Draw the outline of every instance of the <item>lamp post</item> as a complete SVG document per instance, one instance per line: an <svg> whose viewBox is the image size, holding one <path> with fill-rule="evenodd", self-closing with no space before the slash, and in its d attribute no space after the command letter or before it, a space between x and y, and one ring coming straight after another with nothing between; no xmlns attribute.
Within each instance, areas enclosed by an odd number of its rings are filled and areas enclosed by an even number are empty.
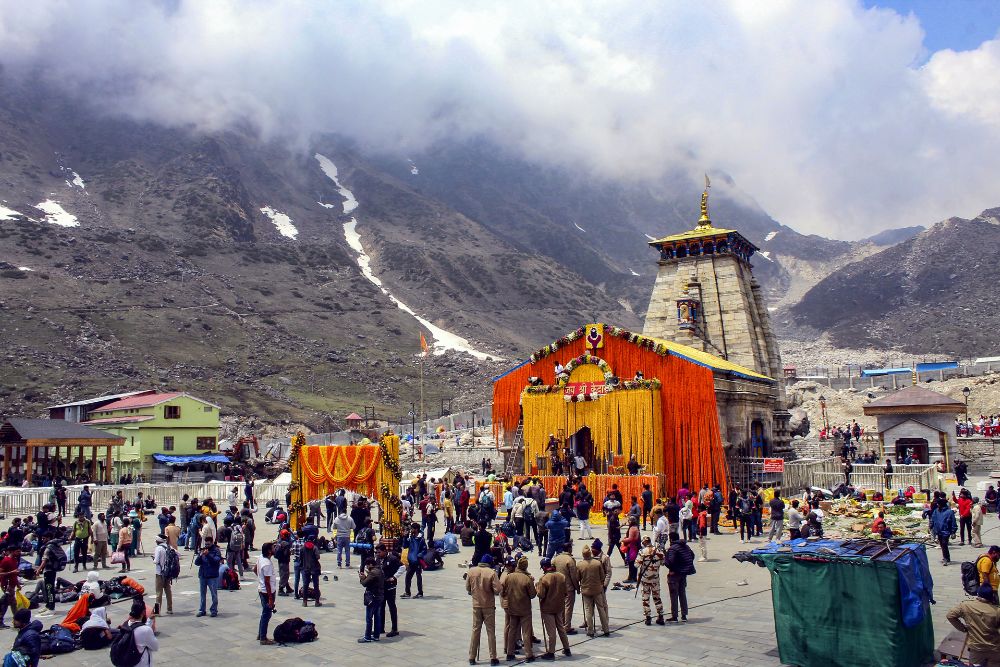
<svg viewBox="0 0 1000 667"><path fill-rule="evenodd" d="M825 430L829 431L829 424L827 416L827 412L826 399L823 395L820 395L819 398L821 410L821 415L824 425Z"/></svg>
<svg viewBox="0 0 1000 667"><path fill-rule="evenodd" d="M411 401L411 408L409 412L409 415L411 419L411 461L415 460L416 439L415 428L415 419L416 415L415 408L415 404Z"/></svg>
<svg viewBox="0 0 1000 667"><path fill-rule="evenodd" d="M964 396L965 406L965 418L967 424L968 422L968 401L971 391L969 387L965 387L961 390Z"/></svg>

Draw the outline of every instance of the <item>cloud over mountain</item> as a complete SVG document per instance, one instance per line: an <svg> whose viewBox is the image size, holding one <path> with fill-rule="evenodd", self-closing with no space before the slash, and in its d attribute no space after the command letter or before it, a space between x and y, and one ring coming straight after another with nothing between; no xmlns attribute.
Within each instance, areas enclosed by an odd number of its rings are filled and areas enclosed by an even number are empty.
<svg viewBox="0 0 1000 667"><path fill-rule="evenodd" d="M656 180L665 169L724 170L778 220L804 231L845 238L865 237L883 228L922 224L954 214L970 215L997 202L995 175L1000 163L1000 41L988 41L974 51L926 53L918 20L846 0L823 2L548 2L473 3L412 1L314 3L246 1L132 3L112 0L26 2L0 0L0 62L10 74L37 78L70 90L108 112L203 130L250 124L265 134L305 145L312 133L337 132L372 147L406 153L437 141L483 136L535 160L569 166L609 178Z"/></svg>

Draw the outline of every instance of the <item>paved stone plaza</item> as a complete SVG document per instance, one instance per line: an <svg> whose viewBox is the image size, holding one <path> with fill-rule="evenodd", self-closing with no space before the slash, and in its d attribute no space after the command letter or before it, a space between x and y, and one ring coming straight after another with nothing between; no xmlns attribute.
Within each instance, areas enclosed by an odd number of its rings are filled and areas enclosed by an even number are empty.
<svg viewBox="0 0 1000 667"><path fill-rule="evenodd" d="M277 659L287 664L374 664L452 665L467 664L467 649L471 632L471 602L464 589L462 565L471 557L472 547L445 558L445 569L424 574L424 599L399 599L400 636L364 645L356 641L363 633L364 608L356 569L337 569L335 553L323 554L325 581L321 581L324 607L305 609L291 597L279 597L271 629L286 617L299 616L316 622L320 640L306 645L260 646L255 639L260 610L254 581L245 576L243 588L238 592L220 591L219 616L198 618L197 568L191 567L191 552L182 551L182 575L174 587L174 615L158 619L160 649L153 660L156 665L216 664ZM688 592L691 609L688 623L664 626L644 626L641 604L634 591L608 591L612 637L588 639L583 632L570 637L573 657L557 659L577 664L722 665L757 667L780 665L773 626L769 575L766 569L732 560L731 555L745 548L729 531L709 541L710 563L696 563L698 574L689 578ZM953 566L942 567L937 549L928 550L938 603L933 609L936 644L950 629L944 614L964 595L961 590L958 562L973 559L980 551L967 546L953 548ZM108 651L79 651L44 663L52 667L63 665L108 666ZM134 558L132 575L152 592L154 588L151 556ZM984 526L984 544L1000 543L1000 521L989 515ZM127 604L116 604L109 610L113 625L120 624L127 612ZM148 522L143 541L146 554L152 554L155 522ZM40 619L46 627L61 620L70 604L60 604L54 616ZM613 582L626 578L627 570L615 554ZM0 630L0 645L5 651L13 640L13 630ZM256 543L273 536L273 526L261 526ZM530 573L540 577L537 553L530 556ZM582 604L578 597L573 625L582 623ZM484 634L479 664L489 664ZM543 633L535 603L535 634ZM664 575L662 592L665 605L669 605ZM498 631L502 631L502 615L498 609ZM71 566L62 576L73 578ZM595 527L595 535L604 537L603 531ZM400 580L398 596L405 590Z"/></svg>

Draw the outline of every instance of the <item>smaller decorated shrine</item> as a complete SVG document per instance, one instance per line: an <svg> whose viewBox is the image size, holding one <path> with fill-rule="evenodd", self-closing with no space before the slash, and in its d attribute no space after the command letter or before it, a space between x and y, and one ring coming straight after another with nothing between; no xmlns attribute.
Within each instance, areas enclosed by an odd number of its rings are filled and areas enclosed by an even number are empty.
<svg viewBox="0 0 1000 667"><path fill-rule="evenodd" d="M536 352L529 360L494 380L493 424L497 437L517 449L518 432L523 442L522 474L543 476L543 484L557 488L566 480L561 476L579 473L593 493L618 482L620 489L631 488L645 475L658 494L674 492L684 482L695 485L719 484L726 490L729 478L716 393L716 377L769 386L774 383L770 378L708 353L673 342L651 338L617 327L604 324L588 324ZM627 470L631 458L639 465Z"/></svg>
<svg viewBox="0 0 1000 667"><path fill-rule="evenodd" d="M293 438L289 462L292 477L290 514L294 530L305 522L305 506L310 501L324 498L342 489L364 495L378 502L380 531L383 538L395 538L401 535L402 504L397 494L402 473L399 463L399 436L389 431L380 438L378 444L350 445L306 445L305 435L299 431Z"/></svg>

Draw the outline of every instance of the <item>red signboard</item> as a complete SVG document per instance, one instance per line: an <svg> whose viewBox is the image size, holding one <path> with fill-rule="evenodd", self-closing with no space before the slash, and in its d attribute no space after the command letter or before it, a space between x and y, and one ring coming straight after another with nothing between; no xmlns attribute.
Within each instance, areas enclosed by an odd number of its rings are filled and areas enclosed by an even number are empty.
<svg viewBox="0 0 1000 667"><path fill-rule="evenodd" d="M585 396L597 396L607 394L610 388L603 382L584 382L582 383L568 383L564 388L564 394L574 399L581 398Z"/></svg>
<svg viewBox="0 0 1000 667"><path fill-rule="evenodd" d="M784 473L784 459L778 458L764 458L764 465L763 469L765 473Z"/></svg>

